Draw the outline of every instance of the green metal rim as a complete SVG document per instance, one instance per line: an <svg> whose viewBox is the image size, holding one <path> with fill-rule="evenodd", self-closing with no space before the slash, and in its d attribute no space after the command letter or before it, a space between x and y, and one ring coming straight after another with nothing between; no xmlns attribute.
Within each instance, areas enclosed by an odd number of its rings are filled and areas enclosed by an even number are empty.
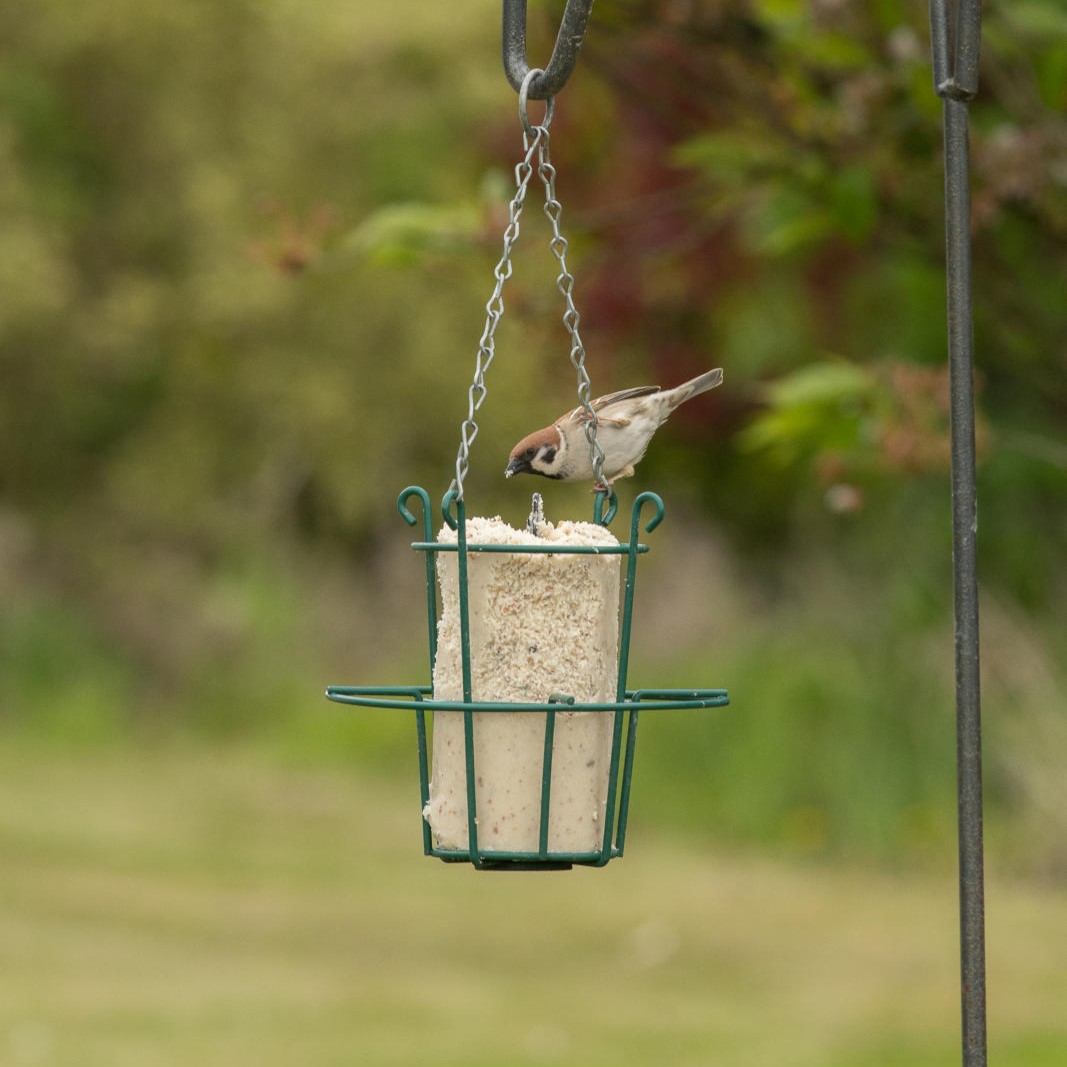
<svg viewBox="0 0 1067 1067"><path fill-rule="evenodd" d="M599 852L558 852L554 851L508 852L487 851L474 854L468 849L449 850L433 847L428 854L449 863L471 862L484 869L532 870L537 869L568 869L573 866L604 866L611 858L618 858L622 853L612 847L607 854Z"/></svg>
<svg viewBox="0 0 1067 1067"><path fill-rule="evenodd" d="M544 712L548 711L613 712L632 710L689 710L725 706L729 704L727 690L642 690L626 691L626 700L600 703L516 702L445 701L428 698L431 688L419 686L401 687L373 687L329 686L326 691L327 698L334 702L365 707L413 709L437 711L510 712Z"/></svg>
<svg viewBox="0 0 1067 1067"><path fill-rule="evenodd" d="M613 545L553 545L531 544L486 544L466 543L466 552L475 553L542 554L547 555L629 555L631 548L630 544L624 543ZM459 552L459 545L455 542L422 542L412 542L411 547L417 551L438 552ZM650 550L646 544L637 544L635 551L640 554L645 554Z"/></svg>

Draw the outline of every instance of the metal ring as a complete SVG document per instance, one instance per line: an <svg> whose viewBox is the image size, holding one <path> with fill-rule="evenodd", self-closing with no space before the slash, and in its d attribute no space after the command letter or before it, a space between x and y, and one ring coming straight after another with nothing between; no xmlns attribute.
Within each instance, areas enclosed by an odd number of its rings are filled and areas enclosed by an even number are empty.
<svg viewBox="0 0 1067 1067"><path fill-rule="evenodd" d="M531 68L523 80L519 92L519 115L525 134L533 139L535 128L530 122L527 108L529 91L534 80L545 72L539 68ZM542 121L538 126L547 129L552 120L554 109L554 97L550 96L545 99L546 109L545 115Z"/></svg>

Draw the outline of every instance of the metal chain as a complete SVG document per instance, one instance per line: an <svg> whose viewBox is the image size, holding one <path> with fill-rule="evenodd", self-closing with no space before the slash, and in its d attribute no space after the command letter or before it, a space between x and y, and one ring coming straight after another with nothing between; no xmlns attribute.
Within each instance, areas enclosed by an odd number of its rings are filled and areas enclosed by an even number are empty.
<svg viewBox="0 0 1067 1067"><path fill-rule="evenodd" d="M526 75L519 93L519 108L523 131L524 158L515 168L516 192L509 205L509 221L503 235L503 252L494 270L496 284L486 307L487 319L479 344L473 381L468 393L468 414L461 426L461 439L456 464L456 474L450 488L458 501L463 499L463 482L469 470L470 448L478 433L475 416L487 396L485 376L495 356L495 332L504 311L503 286L512 273L511 253L520 233L520 218L536 157L538 174L544 186L546 199L544 210L551 223L553 234L550 246L560 265L557 286L566 303L563 322L571 341L570 359L578 373L578 400L589 416L585 429L597 485L602 483L604 454L597 437L598 420L591 403L591 383L585 367L585 351L578 329L580 317L573 300L574 279L566 265L567 240L562 236L559 223L562 207L555 194L555 170L549 155L549 130L555 101L548 97L545 115L540 125L531 124L527 112L527 97L532 81L544 72L535 68Z"/></svg>
<svg viewBox="0 0 1067 1067"><path fill-rule="evenodd" d="M473 381L468 393L468 414L461 427L461 439L456 464L456 475L450 488L455 491L457 501L464 499L463 482L469 468L470 448L478 433L475 415L486 397L485 375L495 356L495 332L504 311L502 295L504 283L512 274L511 252L520 232L520 219L529 182L534 172L533 162L543 137L547 132L547 124L523 132L525 156L515 168L516 192L509 205L509 222L503 234L503 253L494 270L496 282L492 295L486 305L487 319L479 344Z"/></svg>
<svg viewBox="0 0 1067 1067"><path fill-rule="evenodd" d="M566 255L569 245L560 228L562 206L555 193L555 167L551 164L549 130L545 126L538 153L538 173L545 190L544 212L551 224L553 233L550 246L560 265L557 287L564 298L566 308L562 320L571 340L570 359L578 378L578 398L588 417L585 427L585 432L589 445L595 486L603 485L604 452L598 438L598 418L592 406L591 395L591 381L585 367L586 352L579 331L580 315L573 301L574 278L566 266Z"/></svg>

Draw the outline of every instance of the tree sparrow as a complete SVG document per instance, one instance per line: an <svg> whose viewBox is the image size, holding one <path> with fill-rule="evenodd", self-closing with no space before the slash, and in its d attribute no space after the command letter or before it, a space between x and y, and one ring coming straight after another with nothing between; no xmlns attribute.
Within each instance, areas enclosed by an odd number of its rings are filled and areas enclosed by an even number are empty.
<svg viewBox="0 0 1067 1067"><path fill-rule="evenodd" d="M642 458L654 433L677 407L692 397L718 386L724 377L721 369L714 369L674 389L662 390L657 386L632 388L597 398L591 405L597 416L599 442L604 453L602 489L609 489L614 480L633 475L635 466ZM585 427L589 420L588 412L581 405L549 426L525 437L511 450L505 477L520 473L529 473L564 481L581 481L593 478L594 472Z"/></svg>

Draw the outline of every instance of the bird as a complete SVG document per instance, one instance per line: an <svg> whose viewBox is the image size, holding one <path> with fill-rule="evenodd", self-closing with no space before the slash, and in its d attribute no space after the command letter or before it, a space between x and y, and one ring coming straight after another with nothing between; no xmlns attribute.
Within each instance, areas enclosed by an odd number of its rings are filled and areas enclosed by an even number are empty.
<svg viewBox="0 0 1067 1067"><path fill-rule="evenodd" d="M635 466L644 456L653 435L675 409L688 400L719 385L723 379L723 369L716 368L672 389L664 390L657 386L636 387L609 394L592 401L591 406L597 417L597 437L604 454L601 482L594 485L595 490L609 491L615 480L633 475ZM511 450L505 472L507 479L521 472L567 482L593 480L595 475L585 428L591 417L584 406L579 406L546 427L524 437Z"/></svg>

